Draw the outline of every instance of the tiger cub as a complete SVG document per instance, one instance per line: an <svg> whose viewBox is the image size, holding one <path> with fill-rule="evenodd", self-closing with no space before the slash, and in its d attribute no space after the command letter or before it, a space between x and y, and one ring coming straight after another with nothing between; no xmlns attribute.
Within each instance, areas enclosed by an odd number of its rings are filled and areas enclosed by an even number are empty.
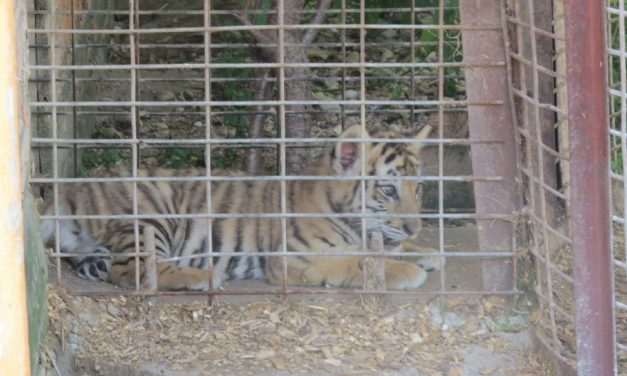
<svg viewBox="0 0 627 376"><path fill-rule="evenodd" d="M364 157L367 176L375 176L379 179L365 181L365 211L382 215L365 219L366 231L382 231L386 248L415 250L422 248L403 241L416 238L421 228L420 219L384 215L389 214L418 214L421 208L422 183L415 180L398 180L396 176L419 176L421 170L420 149L431 128L425 125L416 135L414 143L364 143L363 151L360 142L341 141L304 173L315 176L355 176L355 180L298 180L286 181L286 213L360 213L362 209L360 174ZM205 290L209 288L207 268L210 264L208 256L185 257L209 252L208 218L166 218L149 215L207 213L206 181L179 181L137 182L137 213L150 219L139 219L139 226L152 225L155 229L157 256L161 258L183 257L175 261L158 263L158 288L164 290ZM314 252L320 255L287 257L287 285L350 287L362 287L363 274L359 255L329 256L330 252L360 252L362 219L355 217L305 217L287 217L286 224L287 252ZM212 241L213 288L217 288L225 280L265 278L272 284L283 284L283 257L248 255L255 252L282 252L282 225L280 218L215 218L212 223ZM99 219L61 219L59 226L61 252L99 254L71 258L78 275L89 280L104 280L123 287L135 287L135 258L115 254L135 252L135 227L132 219ZM71 183L59 188L59 215L128 215L133 213L132 182ZM218 214L264 214L281 212L280 181L240 181L230 180L211 183L212 212ZM391 289L413 289L424 283L427 271L437 268L442 262L434 257L422 257L415 263L390 258L385 260L386 288ZM139 172L139 176L205 176L204 170L155 170ZM45 219L41 224L44 240L50 244L56 231L53 219ZM339 137L347 139L362 137L361 126L351 126ZM42 214L54 215L52 202L46 202ZM375 137L393 137L395 134L381 133ZM220 252L231 252L239 255L221 256ZM143 282L143 262L140 268Z"/></svg>

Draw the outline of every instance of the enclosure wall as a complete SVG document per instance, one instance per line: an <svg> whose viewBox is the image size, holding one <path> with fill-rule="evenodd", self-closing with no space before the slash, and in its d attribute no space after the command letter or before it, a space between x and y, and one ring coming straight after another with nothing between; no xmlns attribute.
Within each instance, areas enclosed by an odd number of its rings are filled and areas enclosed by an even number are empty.
<svg viewBox="0 0 627 376"><path fill-rule="evenodd" d="M578 374L610 374L624 362L614 356L614 337L624 325L614 327L612 295L612 269L610 262L608 186L607 129L604 20L603 3L596 1L524 1L509 1L506 18L509 37L512 85L511 92L515 106L520 146L520 170L524 193L525 212L529 218L520 239L530 252L532 269L528 269L528 279L534 281L533 290L538 299L539 310L535 318L537 338L541 348L548 348L564 372L571 373L576 366Z"/></svg>
<svg viewBox="0 0 627 376"><path fill-rule="evenodd" d="M10 375L26 375L30 373L25 267L23 220L23 199L22 160L20 140L21 119L20 106L21 98L18 82L18 61L21 61L20 52L17 46L17 33L24 28L23 20L24 12L12 1L5 1L0 4L0 61L3 68L0 72L0 101L2 108L0 115L0 158L3 162L0 166L0 179L3 183L3 188L0 192L0 254L0 274L3 278L0 287L0 373Z"/></svg>

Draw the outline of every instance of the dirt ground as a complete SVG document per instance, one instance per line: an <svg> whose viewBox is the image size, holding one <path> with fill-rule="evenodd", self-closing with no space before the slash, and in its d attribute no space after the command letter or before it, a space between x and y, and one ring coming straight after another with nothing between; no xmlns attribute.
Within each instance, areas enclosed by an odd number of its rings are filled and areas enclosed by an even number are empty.
<svg viewBox="0 0 627 376"><path fill-rule="evenodd" d="M58 340L57 348L65 351L45 350L42 357L52 374L71 375L284 375L298 374L319 375L549 375L532 349L524 315L508 308L509 302L503 298L476 299L453 297L443 300L418 298L403 302L382 299L378 305L366 304L357 297L345 298L273 298L247 302L216 301L212 306L203 298L161 298L152 300L120 297L94 298L70 296L64 289L52 288L50 292L51 344Z"/></svg>
<svg viewBox="0 0 627 376"><path fill-rule="evenodd" d="M42 353L42 360L52 375L293 375L434 375L457 376L488 375L544 375L550 373L533 350L527 323L527 312L515 308L514 298L494 297L485 298L452 296L437 298L428 295L384 296L375 304L358 296L290 296L286 299L270 294L266 296L220 296L210 305L206 297L199 296L146 298L117 296L97 298L74 296L71 291L117 291L113 286L103 283L92 283L75 277L72 271L64 264L62 289L53 281L49 294L51 323L48 345ZM472 258L449 258L444 273L432 272L421 291L439 291L443 285L445 291L481 291L480 259ZM471 225L447 228L445 249L460 249L461 245L471 247L476 241L476 229ZM225 290L274 289L261 281L245 281L226 284ZM423 234L424 245L437 246L437 228L426 227Z"/></svg>

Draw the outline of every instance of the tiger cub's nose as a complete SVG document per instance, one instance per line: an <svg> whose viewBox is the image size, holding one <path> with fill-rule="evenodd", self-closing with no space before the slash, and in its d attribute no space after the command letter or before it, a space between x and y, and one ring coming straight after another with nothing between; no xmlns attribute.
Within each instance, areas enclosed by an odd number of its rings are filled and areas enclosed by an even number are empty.
<svg viewBox="0 0 627 376"><path fill-rule="evenodd" d="M407 234L408 238L413 239L417 236L420 229L420 227L418 226L413 226L409 224L404 224L403 227L404 232Z"/></svg>

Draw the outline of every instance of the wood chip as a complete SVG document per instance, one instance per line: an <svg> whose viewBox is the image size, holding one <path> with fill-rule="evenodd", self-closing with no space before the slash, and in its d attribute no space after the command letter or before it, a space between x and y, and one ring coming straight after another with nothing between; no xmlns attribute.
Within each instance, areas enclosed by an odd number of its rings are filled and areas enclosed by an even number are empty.
<svg viewBox="0 0 627 376"><path fill-rule="evenodd" d="M271 357L270 360L273 366L278 370L284 370L288 368L288 363L277 357Z"/></svg>
<svg viewBox="0 0 627 376"><path fill-rule="evenodd" d="M276 354L277 353L273 350L263 350L254 355L256 359L266 359L274 357Z"/></svg>
<svg viewBox="0 0 627 376"><path fill-rule="evenodd" d="M458 367L455 367L450 369L447 375L450 376L461 376L462 374L462 369Z"/></svg>
<svg viewBox="0 0 627 376"><path fill-rule="evenodd" d="M292 331L283 326L279 326L277 329L277 334L282 337L287 338L293 338L297 335Z"/></svg>
<svg viewBox="0 0 627 376"><path fill-rule="evenodd" d="M342 365L342 361L338 359L330 358L328 359L326 359L322 362L325 364L327 364L338 367Z"/></svg>
<svg viewBox="0 0 627 376"><path fill-rule="evenodd" d="M455 300L455 312L468 323L462 328L445 332L433 325L424 301L382 304L367 311L359 300L309 299L282 302L278 300L249 303L228 303L221 301L209 307L205 302L178 304L160 300L84 298L56 294L53 288L49 293L51 332L65 337L70 330L76 343L75 358L96 360L101 364L122 364L137 368L157 362L160 368L166 370L180 369L201 374L266 374L281 371L292 374L319 371L321 365L334 368L326 371L335 374L381 374L386 370L397 370L401 375L410 370L417 370L422 374L456 376L462 375L465 354L459 350L472 343L491 349L498 356L518 357L506 374L543 374L538 360L525 350L514 356L504 336L491 332L479 317L480 310L486 308L480 299ZM443 371L448 364L456 365L448 371ZM485 334L475 335L478 329L484 330ZM94 317L96 320L84 320L80 317ZM484 375L490 375L488 368L483 368Z"/></svg>

